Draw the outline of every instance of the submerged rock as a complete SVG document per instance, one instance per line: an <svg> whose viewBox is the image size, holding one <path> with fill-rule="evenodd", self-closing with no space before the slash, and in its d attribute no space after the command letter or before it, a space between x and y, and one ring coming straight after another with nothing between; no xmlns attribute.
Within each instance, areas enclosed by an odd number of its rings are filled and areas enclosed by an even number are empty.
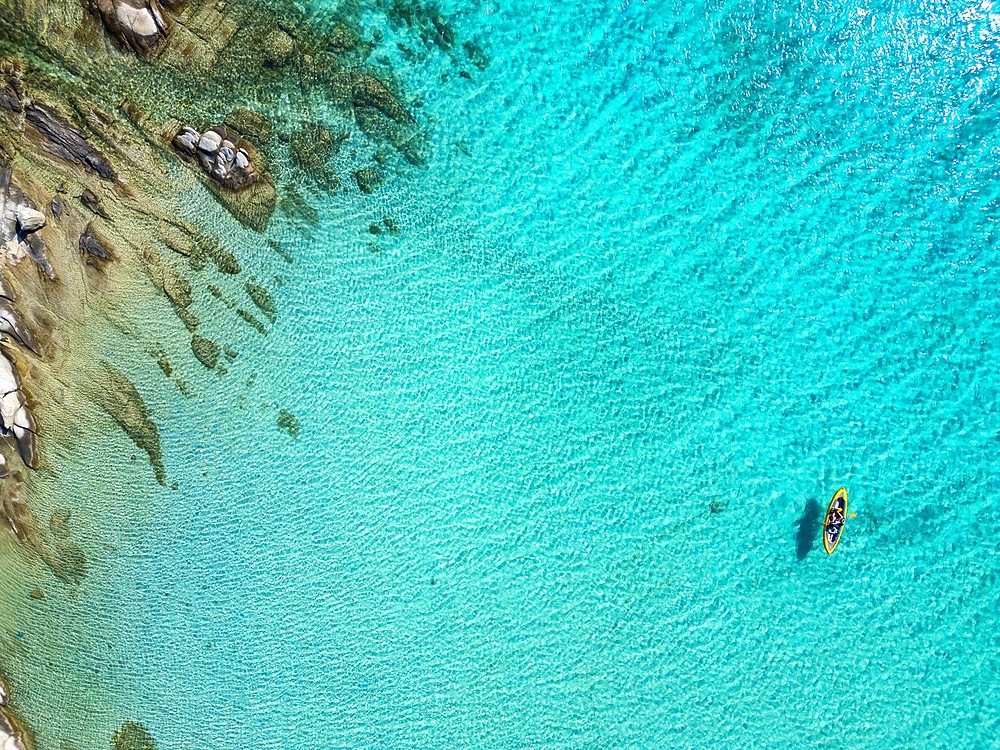
<svg viewBox="0 0 1000 750"><path fill-rule="evenodd" d="M309 172L317 172L323 169L329 161L339 150L341 146L350 136L350 131L343 131L337 134L332 133L328 128L318 124L312 124L292 134L290 141L290 155L293 163Z"/></svg>
<svg viewBox="0 0 1000 750"><path fill-rule="evenodd" d="M112 750L156 750L155 741L148 731L139 721L126 721L112 734L111 743Z"/></svg>
<svg viewBox="0 0 1000 750"><path fill-rule="evenodd" d="M300 423L296 416L291 412L283 408L279 412L277 418L277 424L280 429L285 432L295 440L300 436Z"/></svg>
<svg viewBox="0 0 1000 750"><path fill-rule="evenodd" d="M489 64L489 59L482 47L470 40L463 42L462 46L468 58L473 65L481 71L485 71Z"/></svg>
<svg viewBox="0 0 1000 750"><path fill-rule="evenodd" d="M135 387L124 374L106 362L103 362L105 377L102 382L94 384L94 398L119 425L138 447L146 452L153 467L157 481L166 486L166 477L157 425L151 419L146 404Z"/></svg>
<svg viewBox="0 0 1000 750"><path fill-rule="evenodd" d="M176 308L181 309L188 307L193 302L193 294L191 284L184 278L171 266L163 261L161 257L154 251L146 248L141 255L147 270L154 283L168 298Z"/></svg>
<svg viewBox="0 0 1000 750"><path fill-rule="evenodd" d="M352 71L351 79L352 103L354 107L365 107L374 108L393 121L400 124L415 122L414 118L406 108L386 85L369 74L359 71Z"/></svg>
<svg viewBox="0 0 1000 750"><path fill-rule="evenodd" d="M354 107L355 120L360 130L376 142L389 144L401 153L408 162L414 165L423 165L426 161L426 145L424 135L415 125L401 126L386 117L376 109L368 107Z"/></svg>
<svg viewBox="0 0 1000 750"><path fill-rule="evenodd" d="M354 172L353 175L359 188L362 193L369 194L373 193L382 183L384 179L380 172L373 168L365 168Z"/></svg>
<svg viewBox="0 0 1000 750"><path fill-rule="evenodd" d="M240 273L242 269L237 259L233 253L224 248L215 240L208 238L204 238L198 245L199 249L207 255L213 262L221 273L229 275L236 275Z"/></svg>
<svg viewBox="0 0 1000 750"><path fill-rule="evenodd" d="M254 303L268 318L273 324L277 319L277 307L271 294L266 288L248 280L245 285L247 293L250 298Z"/></svg>
<svg viewBox="0 0 1000 750"><path fill-rule="evenodd" d="M283 67L289 63L295 51L295 41L291 36L281 29L275 29L266 36L262 45L263 61L266 66L276 68Z"/></svg>
<svg viewBox="0 0 1000 750"><path fill-rule="evenodd" d="M198 335L193 335L191 342L191 347L197 359L208 369L214 369L218 363L221 352L221 348L219 344L214 341Z"/></svg>
<svg viewBox="0 0 1000 750"><path fill-rule="evenodd" d="M238 316L248 324L257 330L262 335L267 335L267 328L260 320L247 311L241 308L236 311Z"/></svg>
<svg viewBox="0 0 1000 750"><path fill-rule="evenodd" d="M334 52L341 55L346 54L352 51L358 46L360 39L357 33L342 23L338 23L326 38L326 44L329 49Z"/></svg>
<svg viewBox="0 0 1000 750"><path fill-rule="evenodd" d="M259 143L269 140L273 134L273 126L270 120L262 113L245 108L238 108L225 117L224 125L234 129L244 136Z"/></svg>

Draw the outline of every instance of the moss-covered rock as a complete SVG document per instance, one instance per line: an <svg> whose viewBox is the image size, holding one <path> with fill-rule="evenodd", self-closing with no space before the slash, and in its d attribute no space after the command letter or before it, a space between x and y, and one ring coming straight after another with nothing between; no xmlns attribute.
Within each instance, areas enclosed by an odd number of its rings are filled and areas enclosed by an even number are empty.
<svg viewBox="0 0 1000 750"><path fill-rule="evenodd" d="M265 36L261 49L263 62L267 66L273 68L281 68L290 63L295 52L295 40L287 33L280 29L275 29Z"/></svg>

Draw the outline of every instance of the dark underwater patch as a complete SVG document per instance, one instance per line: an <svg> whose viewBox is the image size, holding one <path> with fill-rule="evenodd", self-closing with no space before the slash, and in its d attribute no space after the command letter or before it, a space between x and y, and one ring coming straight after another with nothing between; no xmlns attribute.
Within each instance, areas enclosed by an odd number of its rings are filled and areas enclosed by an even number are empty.
<svg viewBox="0 0 1000 750"><path fill-rule="evenodd" d="M796 554L799 561L803 561L813 547L819 533L821 509L820 505L813 499L809 499L806 503L802 514L796 522L798 527L796 535Z"/></svg>

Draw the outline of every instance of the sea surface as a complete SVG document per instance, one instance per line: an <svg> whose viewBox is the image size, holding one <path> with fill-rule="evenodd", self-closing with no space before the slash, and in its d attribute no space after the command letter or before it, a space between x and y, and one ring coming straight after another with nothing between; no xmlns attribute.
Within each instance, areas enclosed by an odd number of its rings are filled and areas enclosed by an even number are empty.
<svg viewBox="0 0 1000 750"><path fill-rule="evenodd" d="M88 733L65 719L92 713L95 738L128 719L141 720L164 750L172 748L1000 748L1000 400L1000 100L997 81L1000 20L988 2L646 2L444 2L460 37L477 39L492 61L480 72L458 50L409 65L395 44L414 41L374 11L368 17L432 135L428 165L399 169L376 194L304 192L322 216L315 229L279 217L269 231L295 258L290 266L257 239L246 237L240 260L275 291L279 319L266 338L233 321L205 325L241 352L225 378L189 367L193 397L183 398L146 357L131 368L162 431L169 488L157 488L143 460L129 466L135 486L97 486L109 510L93 529L94 571L72 605L80 620L100 618L104 635L50 663L67 685L89 683L56 701L31 687L25 699L46 747ZM848 487L853 517L835 554L823 552L818 518L838 486ZM280 408L298 417L297 439L277 428ZM369 233L386 216L401 232Z"/></svg>

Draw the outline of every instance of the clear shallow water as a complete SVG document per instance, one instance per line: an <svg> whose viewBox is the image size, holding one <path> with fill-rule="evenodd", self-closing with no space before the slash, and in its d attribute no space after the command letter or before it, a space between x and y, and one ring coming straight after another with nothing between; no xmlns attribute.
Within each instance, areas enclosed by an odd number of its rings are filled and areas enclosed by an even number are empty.
<svg viewBox="0 0 1000 750"><path fill-rule="evenodd" d="M264 278L280 272L280 320L261 348L251 331L217 329L243 352L225 380L194 374L195 400L147 383L178 492L151 499L160 512L151 538L123 543L115 618L122 645L123 710L147 724L162 746L468 747L997 747L1000 702L997 611L998 434L996 215L996 21L982 5L911 3L881 9L828 3L780 9L746 3L691 5L583 3L548 8L516 3L447 7L465 36L478 36L494 61L469 83L440 55L409 72L409 86L433 118L434 155L427 170L410 170L369 199L353 193L326 199L313 242L284 225L274 230L297 258L291 267L262 252L246 261ZM824 505L842 483L857 514L832 558L797 523L811 501ZM292 441L274 426L280 406L299 415L303 435ZM371 238L366 227L388 214L404 229L400 237Z"/></svg>

